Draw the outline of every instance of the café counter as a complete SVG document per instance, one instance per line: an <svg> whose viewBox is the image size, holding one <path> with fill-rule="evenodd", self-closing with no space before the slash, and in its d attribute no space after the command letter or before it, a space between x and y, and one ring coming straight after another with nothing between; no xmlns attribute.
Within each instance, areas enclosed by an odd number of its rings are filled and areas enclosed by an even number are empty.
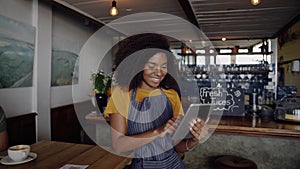
<svg viewBox="0 0 300 169"><path fill-rule="evenodd" d="M226 155L232 155L244 158L253 161L259 169L299 169L300 167L299 163L300 143L299 141L300 137L300 125L296 123L280 121L275 121L272 119L256 118L252 121L252 117L244 116L245 117L231 116L223 116L213 134L203 143L198 145L193 151L186 153L185 160L187 168L190 166L205 166L205 168L215 168L214 160L219 157ZM225 161L231 164L235 164L235 161Z"/></svg>
<svg viewBox="0 0 300 169"><path fill-rule="evenodd" d="M251 136L272 137L283 138L300 139L300 123L280 121L276 121L270 118L266 119L267 118L254 117L246 116L242 117L236 116L223 116L219 122L217 127L211 126L215 129L214 133L219 134L229 134L238 135ZM96 124L100 124L108 120L100 116L98 116L94 113L90 113L85 116L85 120L90 123Z"/></svg>
<svg viewBox="0 0 300 169"><path fill-rule="evenodd" d="M293 122L277 121L276 121L272 119L263 119L259 117L253 117L247 116L243 117L233 116L223 116L220 121L214 133L225 134L241 135L250 136L275 137L279 138L283 138L300 139L300 123Z"/></svg>

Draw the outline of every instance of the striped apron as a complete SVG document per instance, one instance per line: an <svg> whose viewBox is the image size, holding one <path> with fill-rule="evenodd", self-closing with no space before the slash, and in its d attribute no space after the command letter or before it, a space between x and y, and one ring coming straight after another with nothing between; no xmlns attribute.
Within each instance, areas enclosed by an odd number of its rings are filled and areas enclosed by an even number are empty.
<svg viewBox="0 0 300 169"><path fill-rule="evenodd" d="M129 109L128 116L128 135L135 135L143 133L147 131L155 129L160 127L164 125L167 121L173 117L173 113L172 106L169 100L163 91L161 90L162 95L156 96L151 96L144 99L143 102L139 102L135 101L136 93L136 89L134 89L131 96ZM177 152L175 150L173 146L173 142L170 135L166 134L164 137L160 137L145 145L134 150L135 154L135 157L132 161L131 168L134 169L157 169L161 168L166 169L183 169L185 168L183 163Z"/></svg>

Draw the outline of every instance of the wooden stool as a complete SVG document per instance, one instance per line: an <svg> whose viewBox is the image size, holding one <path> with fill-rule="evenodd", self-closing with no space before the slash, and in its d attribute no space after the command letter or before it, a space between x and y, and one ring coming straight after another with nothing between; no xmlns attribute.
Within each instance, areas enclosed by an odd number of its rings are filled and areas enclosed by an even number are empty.
<svg viewBox="0 0 300 169"><path fill-rule="evenodd" d="M251 160L236 156L230 155L223 155L225 156L218 157L214 162L217 169L257 169L257 165L252 161Z"/></svg>

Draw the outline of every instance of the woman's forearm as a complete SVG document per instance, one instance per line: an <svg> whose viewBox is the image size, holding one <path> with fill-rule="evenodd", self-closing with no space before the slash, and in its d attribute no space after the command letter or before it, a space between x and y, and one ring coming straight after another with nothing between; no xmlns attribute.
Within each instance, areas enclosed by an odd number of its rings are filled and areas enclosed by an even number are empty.
<svg viewBox="0 0 300 169"><path fill-rule="evenodd" d="M171 134L175 132L176 126L176 116L171 119L164 125L158 128L140 134L127 136L127 127L126 123L125 118L117 114L115 114L110 117L112 129L112 145L116 152L124 152L133 150L142 146L149 143L159 137L163 137L167 134Z"/></svg>
<svg viewBox="0 0 300 169"><path fill-rule="evenodd" d="M160 137L161 134L158 129L155 129L141 134L128 136L127 135L117 134L118 133L113 134L113 138L112 143L114 150L118 152L124 152L131 151L142 146L151 142L157 138ZM115 132L117 131L112 131Z"/></svg>
<svg viewBox="0 0 300 169"><path fill-rule="evenodd" d="M182 153L186 152L194 148L199 142L198 140L193 138L188 138L190 139L185 139L181 140L178 144L175 145L175 148L177 152Z"/></svg>

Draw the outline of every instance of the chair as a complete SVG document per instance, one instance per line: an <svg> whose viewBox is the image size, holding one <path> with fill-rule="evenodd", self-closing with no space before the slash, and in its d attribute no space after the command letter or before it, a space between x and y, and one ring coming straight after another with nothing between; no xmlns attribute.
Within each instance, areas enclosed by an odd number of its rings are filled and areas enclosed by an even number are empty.
<svg viewBox="0 0 300 169"><path fill-rule="evenodd" d="M28 113L30 114L26 114L18 116L7 118L7 129L9 141L9 144L10 146L20 144L32 144L36 142L36 118L35 118L37 114L35 113Z"/></svg>

